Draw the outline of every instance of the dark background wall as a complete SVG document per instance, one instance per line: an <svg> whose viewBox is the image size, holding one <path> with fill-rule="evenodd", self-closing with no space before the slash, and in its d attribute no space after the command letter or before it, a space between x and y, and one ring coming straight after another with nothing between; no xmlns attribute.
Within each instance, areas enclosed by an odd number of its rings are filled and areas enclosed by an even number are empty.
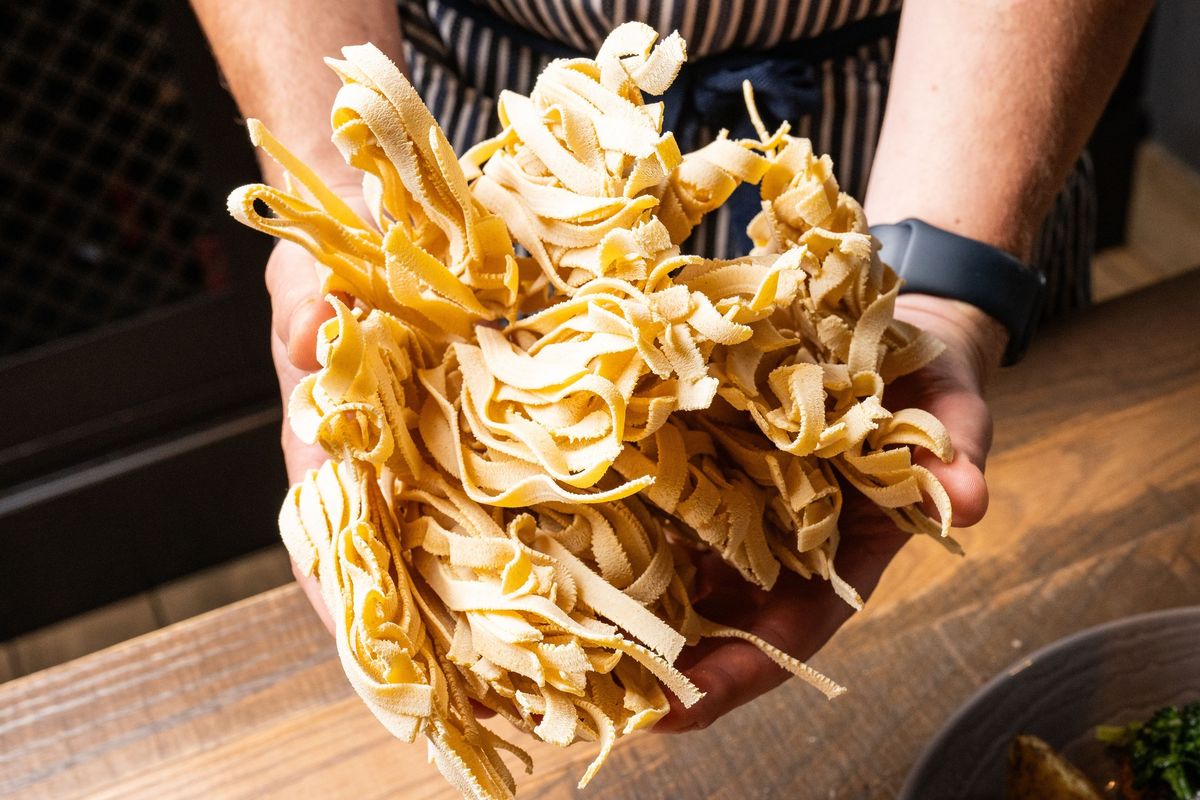
<svg viewBox="0 0 1200 800"><path fill-rule="evenodd" d="M269 320L262 271L271 241L235 223L222 208L228 190L257 176L251 147L187 3L171 0L27 0L0 6L0 412L0 640L154 587L163 582L277 541L275 516L286 486L278 445L280 407L268 353Z"/></svg>
<svg viewBox="0 0 1200 800"><path fill-rule="evenodd" d="M1146 92L1153 137L1193 168L1200 171L1200 3L1195 0L1163 0L1159 4L1152 24Z"/></svg>

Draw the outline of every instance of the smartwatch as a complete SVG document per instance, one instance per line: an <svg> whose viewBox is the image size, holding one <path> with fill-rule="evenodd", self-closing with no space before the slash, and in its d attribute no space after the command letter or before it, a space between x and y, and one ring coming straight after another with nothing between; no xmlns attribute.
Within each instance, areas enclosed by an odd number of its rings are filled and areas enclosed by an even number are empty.
<svg viewBox="0 0 1200 800"><path fill-rule="evenodd" d="M869 232L881 242L880 258L895 270L904 281L900 292L928 294L971 303L996 319L1009 331L1009 340L1003 361L1005 366L1017 363L1024 354L1032 339L1040 317L1046 277L1005 251L912 218L893 224L872 225Z"/></svg>

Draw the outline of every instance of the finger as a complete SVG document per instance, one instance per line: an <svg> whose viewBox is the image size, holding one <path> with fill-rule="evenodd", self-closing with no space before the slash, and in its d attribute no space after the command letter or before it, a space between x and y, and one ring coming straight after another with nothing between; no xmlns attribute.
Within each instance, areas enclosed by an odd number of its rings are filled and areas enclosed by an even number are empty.
<svg viewBox="0 0 1200 800"><path fill-rule="evenodd" d="M709 647L689 663L681 657L680 665L705 696L688 710L675 698L670 696L671 712L652 729L656 732L675 733L704 728L726 713L778 686L790 676L753 645L737 639L702 640ZM806 580L794 575L785 575L767 596L768 600L759 608L730 606L738 611L723 616L716 608L707 616L742 628L799 659L806 659L824 645L851 615L854 610L835 595L827 583L818 579ZM909 537L898 531L876 512L858 526L873 529L857 531L862 535L844 539L837 558L838 572L866 598L874 591L887 565ZM847 523L860 519L860 515L849 513Z"/></svg>
<svg viewBox="0 0 1200 800"><path fill-rule="evenodd" d="M281 429L281 443L289 485L297 483L309 470L319 468L329 457L320 446L306 444L295 435L285 414ZM277 370L281 394L285 409L293 389L305 373L289 362L286 353L286 345L277 337L272 335L271 347L273 359Z"/></svg>
<svg viewBox="0 0 1200 800"><path fill-rule="evenodd" d="M288 337L286 341L288 359L291 364L303 371L315 371L321 367L316 355L316 341L320 326L336 315L333 307L323 296L303 298L292 311L288 326ZM344 304L350 305L352 301L348 294L337 292L332 293Z"/></svg>
<svg viewBox="0 0 1200 800"><path fill-rule="evenodd" d="M784 576L770 593L761 592L767 599L758 607L729 603L724 609L709 605L704 609L705 615L724 624L743 629L798 658L805 658L818 649L849 616L852 609L834 595L828 584L819 580L808 581L795 576ZM702 641L706 647L693 663L683 665L688 676L705 695L697 704L685 710L676 698L671 698L672 710L654 729L659 732L679 732L704 728L734 708L776 687L790 676L751 643L736 639L713 638ZM740 579L736 582L743 589L749 589Z"/></svg>
<svg viewBox="0 0 1200 800"><path fill-rule="evenodd" d="M309 471L319 469L323 463L329 459L328 455L320 446L306 444L297 437L286 419L282 423L281 442L289 485L293 485L302 480Z"/></svg>
<svg viewBox="0 0 1200 800"><path fill-rule="evenodd" d="M334 315L333 310L323 297L313 258L301 246L285 241L277 243L267 264L265 278L272 305L273 333L284 344L289 363L304 371L312 371L320 368L316 356L316 337L319 326Z"/></svg>
<svg viewBox="0 0 1200 800"><path fill-rule="evenodd" d="M324 600L318 580L314 577L306 574L299 570L293 561L291 566L294 577L323 624L332 636L335 632L332 619Z"/></svg>
<svg viewBox="0 0 1200 800"><path fill-rule="evenodd" d="M474 700L469 700L470 704L477 719L487 719L495 716L496 712L489 708Z"/></svg>
<svg viewBox="0 0 1200 800"><path fill-rule="evenodd" d="M989 504L989 492L983 472L962 453L956 453L954 460L948 464L927 453L918 453L916 462L930 470L942 485L950 499L953 511L952 526L962 528L974 525L983 520ZM936 514L936 509L930 502L926 512Z"/></svg>
<svg viewBox="0 0 1200 800"><path fill-rule="evenodd" d="M777 686L788 678L788 673L779 667L751 644L740 640L719 641L706 655L685 671L688 677L705 696L690 708L684 708L674 695L669 698L671 711L652 728L657 733L681 733L705 728L732 709Z"/></svg>
<svg viewBox="0 0 1200 800"><path fill-rule="evenodd" d="M710 550L698 554L694 559L696 570L695 585L697 589L692 603L700 613L708 615L710 611L719 614L730 608L755 608L768 601L770 594L747 581L736 569L725 562L717 552Z"/></svg>
<svg viewBox="0 0 1200 800"><path fill-rule="evenodd" d="M322 298L309 297L302 300L294 309L288 322L287 354L290 362L302 370L313 371L320 368L316 353L316 341L318 330L323 323L335 315L334 309Z"/></svg>
<svg viewBox="0 0 1200 800"><path fill-rule="evenodd" d="M966 389L955 389L928 396L923 404L926 410L943 422L956 452L952 461L945 463L927 451L917 450L915 461L931 471L942 484L950 498L954 511L953 524L958 527L974 525L982 519L987 509L989 498L984 472L987 454L992 442L992 419L986 403L979 395Z"/></svg>
<svg viewBox="0 0 1200 800"><path fill-rule="evenodd" d="M286 344L290 337L293 315L304 302L320 299L320 288L312 257L300 246L292 242L280 241L275 246L267 262L264 278L271 300L274 335Z"/></svg>

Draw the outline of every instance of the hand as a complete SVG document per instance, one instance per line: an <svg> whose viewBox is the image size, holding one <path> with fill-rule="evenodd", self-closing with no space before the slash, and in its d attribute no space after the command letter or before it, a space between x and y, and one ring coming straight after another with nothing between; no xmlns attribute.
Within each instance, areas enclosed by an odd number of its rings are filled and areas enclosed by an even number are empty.
<svg viewBox="0 0 1200 800"><path fill-rule="evenodd" d="M272 353L285 409L292 391L302 378L320 367L316 357L316 337L321 324L334 316L334 311L321 294L312 256L300 246L281 240L274 248L266 266L266 282L272 305ZM289 484L295 484L311 469L319 468L329 457L320 446L304 444L294 433L285 415L280 437ZM293 561L292 572L313 608L331 635L336 632L317 579L300 571ZM484 719L495 713L471 700L477 716ZM348 200L362 215L365 211L360 201ZM350 297L342 297L343 302L350 302Z"/></svg>
<svg viewBox="0 0 1200 800"><path fill-rule="evenodd" d="M992 435L991 415L981 395L989 373L999 364L1007 336L1000 324L971 305L929 296L904 294L897 302L896 316L930 331L946 344L946 350L931 364L888 387L885 403L887 408L920 407L937 416L949 430L956 457L947 465L924 450L916 452L915 460L935 473L953 500L955 527L971 526L983 517L989 499L983 473ZM770 593L751 587L715 555L705 554L698 566L699 611L712 619L747 630L802 660L817 651L854 612L821 579L805 580L785 570ZM789 675L749 643L732 639L707 639L684 651L678 664L706 696L690 709L685 709L672 697L672 711L654 727L657 732L680 732L707 727L720 716L781 684ZM835 563L839 574L867 598L878 582L884 570L908 538L862 495L847 489L840 524L842 536Z"/></svg>
<svg viewBox="0 0 1200 800"><path fill-rule="evenodd" d="M319 326L335 313L321 295L313 257L298 245L281 240L273 250L266 267L266 281L271 300L273 321L271 339L271 349L285 409L293 389L305 375L319 368L316 356L316 337ZM316 469L328 458L321 446L304 444L293 431L285 414L280 436L289 484L295 484L311 469ZM300 572L293 562L293 574L324 624L332 633L333 626L317 580Z"/></svg>

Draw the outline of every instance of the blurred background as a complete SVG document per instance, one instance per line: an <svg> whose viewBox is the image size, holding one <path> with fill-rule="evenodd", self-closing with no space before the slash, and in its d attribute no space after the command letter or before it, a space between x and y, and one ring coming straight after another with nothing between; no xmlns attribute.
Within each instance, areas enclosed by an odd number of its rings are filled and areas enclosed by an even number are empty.
<svg viewBox="0 0 1200 800"><path fill-rule="evenodd" d="M274 523L286 483L278 450L280 406L268 352L269 317L261 271L271 242L229 220L223 202L229 190L258 176L244 130L186 3L149 0L30 0L0 5L0 420L0 654L0 681L38 670L284 583L292 577ZM1092 276L1098 303L1197 266L1200 256L1200 5L1191 0L1162 1L1090 145L1100 190L1100 235Z"/></svg>

